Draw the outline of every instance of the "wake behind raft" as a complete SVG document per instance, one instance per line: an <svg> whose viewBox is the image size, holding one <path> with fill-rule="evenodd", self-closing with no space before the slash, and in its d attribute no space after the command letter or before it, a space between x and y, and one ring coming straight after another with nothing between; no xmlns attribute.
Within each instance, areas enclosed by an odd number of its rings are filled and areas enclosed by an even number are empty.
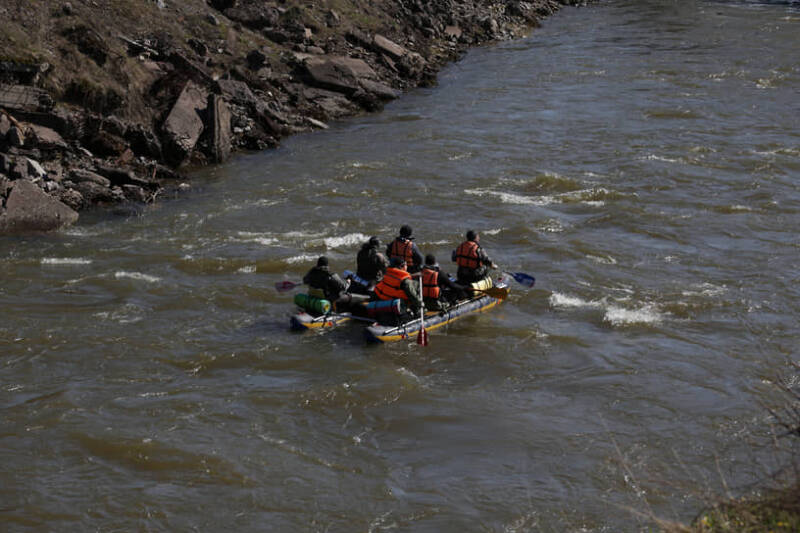
<svg viewBox="0 0 800 533"><path fill-rule="evenodd" d="M419 332L422 326L428 331L437 329L465 316L486 311L494 307L507 297L510 289L504 281L492 283L491 278L472 284L473 293L471 297L456 302L442 310L424 312L424 321L407 309L404 301L399 299L378 301L370 301L368 296L353 294L350 302L346 304L338 304L335 309L331 302L300 293L296 295L294 301L299 309L290 319L291 329L301 331L315 329L336 327L347 322L360 321L369 324L362 330L366 340L375 343L392 342L410 338Z"/></svg>

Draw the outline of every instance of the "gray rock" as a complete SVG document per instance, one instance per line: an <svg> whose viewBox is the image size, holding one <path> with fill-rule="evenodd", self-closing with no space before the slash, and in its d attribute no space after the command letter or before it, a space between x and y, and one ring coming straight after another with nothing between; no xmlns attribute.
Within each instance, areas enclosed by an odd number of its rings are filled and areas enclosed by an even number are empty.
<svg viewBox="0 0 800 533"><path fill-rule="evenodd" d="M28 130L31 135L33 143L43 149L67 149L68 145L59 133L52 129L47 127L35 124L28 124Z"/></svg>
<svg viewBox="0 0 800 533"><path fill-rule="evenodd" d="M12 186L5 204L5 210L0 216L0 234L9 234L27 232L50 231L64 227L73 223L78 220L78 213L67 205L47 194L31 182L26 180L18 180Z"/></svg>
<svg viewBox="0 0 800 533"><path fill-rule="evenodd" d="M320 87L347 94L352 94L361 88L359 79L373 79L377 77L373 69L361 59L341 56L312 56L305 59L303 63L308 73L311 83Z"/></svg>
<svg viewBox="0 0 800 533"><path fill-rule="evenodd" d="M214 160L219 163L224 161L229 157L231 150L231 114L227 105L221 97L217 95L211 95L209 99L209 127L211 131L211 155Z"/></svg>
<svg viewBox="0 0 800 533"><path fill-rule="evenodd" d="M126 198L132 201L143 203L147 203L150 197L146 191L141 187L134 185L127 184L122 186L122 189L124 193Z"/></svg>
<svg viewBox="0 0 800 533"><path fill-rule="evenodd" d="M405 55L408 51L403 47L395 43L382 35L376 34L373 36L372 43L373 47L380 53L384 53L393 59L396 60Z"/></svg>
<svg viewBox="0 0 800 533"><path fill-rule="evenodd" d="M111 189L107 186L102 185L92 181L85 181L74 184L74 189L80 192L85 202L92 204L104 202L112 202L114 199Z"/></svg>
<svg viewBox="0 0 800 533"><path fill-rule="evenodd" d="M7 133L6 138L9 144L14 147L21 147L25 145L25 138L24 134L20 128L16 126L12 126Z"/></svg>
<svg viewBox="0 0 800 533"><path fill-rule="evenodd" d="M202 117L207 105L207 94L204 89L189 80L185 86L163 125L165 139L164 148L166 157L174 164L179 164L185 160L194 148L204 128Z"/></svg>
<svg viewBox="0 0 800 533"><path fill-rule="evenodd" d="M39 162L29 158L25 158L27 166L27 172L29 177L35 179L42 179L46 177L47 173L45 169L41 165Z"/></svg>
<svg viewBox="0 0 800 533"><path fill-rule="evenodd" d="M12 123L6 113L0 111L0 142L4 141L12 126Z"/></svg>
<svg viewBox="0 0 800 533"><path fill-rule="evenodd" d="M76 184L89 182L105 188L112 186L110 180L94 172L84 169L72 169L69 174L70 180Z"/></svg>
<svg viewBox="0 0 800 533"><path fill-rule="evenodd" d="M64 188L58 191L58 197L60 201L75 211L79 210L85 205L85 200L80 192L71 188Z"/></svg>

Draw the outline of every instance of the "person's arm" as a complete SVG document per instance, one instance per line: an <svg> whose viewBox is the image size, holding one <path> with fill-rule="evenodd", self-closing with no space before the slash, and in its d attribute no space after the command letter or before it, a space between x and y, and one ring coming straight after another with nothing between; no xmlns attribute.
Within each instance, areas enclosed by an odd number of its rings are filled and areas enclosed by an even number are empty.
<svg viewBox="0 0 800 533"><path fill-rule="evenodd" d="M385 274L385 273L389 266L389 261L386 255L376 252L376 261L379 267L378 269L381 273Z"/></svg>
<svg viewBox="0 0 800 533"><path fill-rule="evenodd" d="M401 287L405 293L409 300L409 305L411 309L415 311L420 309L422 305L419 295L417 291L417 284L419 283L407 277L401 284Z"/></svg>
<svg viewBox="0 0 800 533"><path fill-rule="evenodd" d="M424 259L419 249L416 244L417 243L412 243L412 255L415 265L421 266L424 265Z"/></svg>
<svg viewBox="0 0 800 533"><path fill-rule="evenodd" d="M335 292L340 293L346 291L348 287L347 283L336 273L332 273L330 278L330 282L331 288L334 288L335 290L330 292Z"/></svg>
<svg viewBox="0 0 800 533"><path fill-rule="evenodd" d="M486 253L483 249L484 248L479 248L478 253L479 253L479 257L481 261L481 264L488 266L492 268L497 268L497 266Z"/></svg>
<svg viewBox="0 0 800 533"><path fill-rule="evenodd" d="M311 269L310 271L306 273L302 280L304 284L310 284L309 280L311 272Z"/></svg>

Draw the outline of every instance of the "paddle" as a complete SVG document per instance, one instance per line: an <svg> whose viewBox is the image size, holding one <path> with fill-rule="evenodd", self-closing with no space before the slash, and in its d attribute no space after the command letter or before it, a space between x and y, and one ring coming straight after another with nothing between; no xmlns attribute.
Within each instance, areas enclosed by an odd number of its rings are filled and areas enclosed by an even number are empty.
<svg viewBox="0 0 800 533"><path fill-rule="evenodd" d="M423 285L422 276L420 276L420 280L419 284L420 290L420 329L417 336L417 344L424 346L428 346L428 337L427 332L424 327L424 319L425 311L424 306Z"/></svg>
<svg viewBox="0 0 800 533"><path fill-rule="evenodd" d="M294 282L287 280L275 283L275 289L279 292L285 292L293 289L302 284L302 282Z"/></svg>
<svg viewBox="0 0 800 533"><path fill-rule="evenodd" d="M503 271L503 273L507 274L514 278L520 284L529 288L533 287L535 283L535 278L529 274L518 272L514 273Z"/></svg>
<svg viewBox="0 0 800 533"><path fill-rule="evenodd" d="M510 290L506 287L492 287L484 290L480 289L472 289L476 292L480 292L485 294L493 298L501 300L505 299L509 294Z"/></svg>

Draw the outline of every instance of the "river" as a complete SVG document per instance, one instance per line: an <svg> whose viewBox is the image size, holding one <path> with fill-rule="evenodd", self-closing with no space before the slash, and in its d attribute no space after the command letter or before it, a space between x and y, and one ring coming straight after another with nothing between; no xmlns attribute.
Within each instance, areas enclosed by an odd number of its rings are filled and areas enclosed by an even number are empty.
<svg viewBox="0 0 800 533"><path fill-rule="evenodd" d="M786 362L797 357L800 308L800 9L787 3L611 0L580 8L565 8L524 39L476 49L441 73L438 87L413 91L377 114L331 124L328 130L291 137L277 150L240 155L224 165L193 171L191 191L140 210L86 213L73 228L46 236L0 238L0 458L0 520L3 530L194 531L636 531L654 517L687 522L711 499L741 488L768 472L754 443L763 431L777 376L794 379ZM275 281L298 280L322 253L338 271L353 267L358 246L372 234L387 242L404 223L412 226L419 246L452 271L449 255L469 228L481 232L483 246L502 268L536 275L535 289L515 285L508 300L492 311L432 332L428 348L409 342L365 346L358 324L309 335L288 331L291 295L274 291Z"/></svg>

